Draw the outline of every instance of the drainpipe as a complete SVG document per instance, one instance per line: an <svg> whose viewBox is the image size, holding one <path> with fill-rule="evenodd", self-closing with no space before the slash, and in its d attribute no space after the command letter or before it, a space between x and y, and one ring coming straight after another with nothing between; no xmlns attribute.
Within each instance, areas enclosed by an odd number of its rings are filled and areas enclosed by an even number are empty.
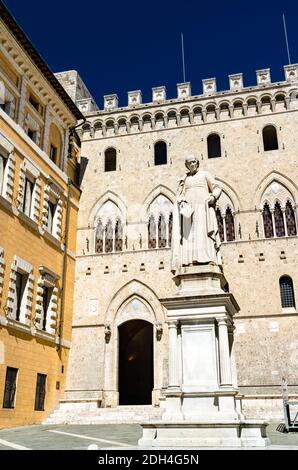
<svg viewBox="0 0 298 470"><path fill-rule="evenodd" d="M65 283L67 267L67 257L68 239L69 233L70 201L70 189L71 185L76 186L68 176L67 188L67 192L66 211L64 233L65 233L64 240L64 245L62 266L61 285L61 296L59 316L58 337L59 338L57 348L58 351L61 351L62 343L62 328L64 320L63 318L64 316L65 290ZM69 135L72 136L76 128L82 125L87 121L85 116L83 122L69 128ZM69 138L68 153L68 158L71 158L71 148L72 146Z"/></svg>

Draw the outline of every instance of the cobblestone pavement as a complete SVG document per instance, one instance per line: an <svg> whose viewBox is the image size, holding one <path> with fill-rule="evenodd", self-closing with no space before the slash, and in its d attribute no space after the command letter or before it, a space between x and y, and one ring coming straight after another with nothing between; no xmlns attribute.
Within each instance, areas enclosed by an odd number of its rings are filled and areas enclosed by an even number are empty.
<svg viewBox="0 0 298 470"><path fill-rule="evenodd" d="M14 449L25 450L88 450L89 446L98 449L114 449L121 450L137 448L137 441L141 437L142 431L141 427L136 424L105 424L101 425L62 425L56 426L36 425L0 430L0 450L10 450ZM279 449L298 450L298 433L283 433L277 430L279 422L268 425L268 435L271 441L271 445L265 449L272 450Z"/></svg>

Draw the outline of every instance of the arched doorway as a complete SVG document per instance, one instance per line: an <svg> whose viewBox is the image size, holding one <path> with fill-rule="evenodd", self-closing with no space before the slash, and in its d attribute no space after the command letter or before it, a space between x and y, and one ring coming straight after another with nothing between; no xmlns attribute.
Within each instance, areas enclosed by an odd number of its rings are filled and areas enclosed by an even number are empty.
<svg viewBox="0 0 298 470"><path fill-rule="evenodd" d="M118 327L119 339L119 373L118 377L119 393L119 405L146 405L152 403L153 377L153 325L147 321L141 320L132 320L124 323Z"/></svg>

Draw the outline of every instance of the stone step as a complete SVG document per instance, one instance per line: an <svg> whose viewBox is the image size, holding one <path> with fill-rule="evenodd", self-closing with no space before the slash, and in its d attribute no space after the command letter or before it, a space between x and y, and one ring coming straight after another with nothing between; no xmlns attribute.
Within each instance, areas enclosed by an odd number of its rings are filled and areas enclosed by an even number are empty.
<svg viewBox="0 0 298 470"><path fill-rule="evenodd" d="M54 410L48 418L42 424L84 424L113 423L138 423L161 419L164 409L159 407L155 407L150 405L130 406L120 406L113 408L99 408L81 403L77 404L68 402L68 403L63 402L58 409Z"/></svg>

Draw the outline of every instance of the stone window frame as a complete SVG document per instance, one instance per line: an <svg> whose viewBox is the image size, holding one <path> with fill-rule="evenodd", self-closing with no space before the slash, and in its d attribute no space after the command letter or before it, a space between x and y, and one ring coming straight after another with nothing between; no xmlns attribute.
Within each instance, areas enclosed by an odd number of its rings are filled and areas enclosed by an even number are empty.
<svg viewBox="0 0 298 470"><path fill-rule="evenodd" d="M20 315L18 322L26 325L31 326L32 309L33 301L34 281L33 266L28 262L16 255L15 254L13 263L11 264L11 268L9 284L7 304L7 317L11 320L17 321L16 318L16 309L15 305L16 299L16 273L18 272L22 274L28 275L28 277L21 304Z"/></svg>
<svg viewBox="0 0 298 470"><path fill-rule="evenodd" d="M34 182L34 186L33 191L31 205L30 214L29 218L31 218L34 222L39 223L40 213L41 187L41 183L40 170L36 167L28 160L25 158L20 168L19 183L19 188L17 200L17 206L19 211L23 213L23 207L25 190L25 186L26 178Z"/></svg>
<svg viewBox="0 0 298 470"><path fill-rule="evenodd" d="M262 153L273 152L281 149L281 145L280 138L277 125L270 122L265 124L264 124L260 133L262 142ZM265 151L265 147L264 130L269 127L271 127L275 129L276 136L277 148L271 149L266 149Z"/></svg>
<svg viewBox="0 0 298 470"><path fill-rule="evenodd" d="M61 242L62 236L62 224L63 206L63 202L61 196L63 192L63 189L50 179L48 179L47 184L44 191L43 208L42 213L42 229L46 232L51 234L57 239ZM49 207L49 201L56 205L56 208L53 220L52 229L50 233L48 229Z"/></svg>
<svg viewBox="0 0 298 470"><path fill-rule="evenodd" d="M13 201L13 195L15 172L15 160L14 147L12 143L0 132L0 152L7 161L6 162L3 179L2 190L0 196L4 197L11 205Z"/></svg>
<svg viewBox="0 0 298 470"><path fill-rule="evenodd" d="M38 287L37 285L36 303L34 323L36 330L38 331L47 333L51 335L55 335L57 330L58 322L57 320L58 316L58 302L59 294L58 283L60 276L45 266L41 265L39 268ZM46 316L46 329L43 331L42 326L44 316L43 307L43 287L47 287L52 289L51 295Z"/></svg>
<svg viewBox="0 0 298 470"><path fill-rule="evenodd" d="M158 139L154 142L153 147L153 151L152 164L154 167L159 166L157 167L168 165L170 161L169 152L169 147L168 142L164 139ZM162 163L157 163L157 159L158 145L159 147L161 143L165 152L166 161Z"/></svg>

